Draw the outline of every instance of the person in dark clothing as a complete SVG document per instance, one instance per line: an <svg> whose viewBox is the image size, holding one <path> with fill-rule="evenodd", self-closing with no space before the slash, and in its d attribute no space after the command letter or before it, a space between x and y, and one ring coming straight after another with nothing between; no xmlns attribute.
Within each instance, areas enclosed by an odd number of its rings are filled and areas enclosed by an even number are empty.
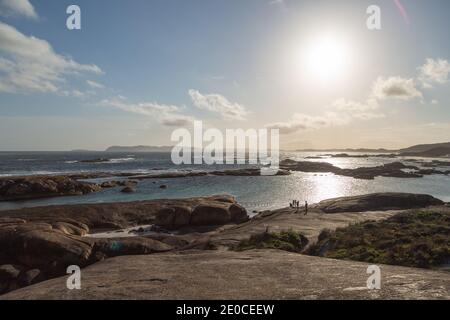
<svg viewBox="0 0 450 320"><path fill-rule="evenodd" d="M306 216L308 213L308 203L309 202L305 201L305 211L304 215Z"/></svg>

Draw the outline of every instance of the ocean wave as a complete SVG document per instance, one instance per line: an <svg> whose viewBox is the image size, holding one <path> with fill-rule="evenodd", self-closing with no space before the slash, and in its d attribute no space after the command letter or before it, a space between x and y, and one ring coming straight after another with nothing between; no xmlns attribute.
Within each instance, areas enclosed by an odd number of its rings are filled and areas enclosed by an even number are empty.
<svg viewBox="0 0 450 320"><path fill-rule="evenodd" d="M128 158L121 158L111 159L110 158L109 163L119 163L135 161L136 159L134 157L130 157Z"/></svg>
<svg viewBox="0 0 450 320"><path fill-rule="evenodd" d="M15 171L17 172L12 172L4 174L0 174L0 177L9 177L26 176L45 175L51 175L66 174L65 172L53 171L33 171L21 172Z"/></svg>

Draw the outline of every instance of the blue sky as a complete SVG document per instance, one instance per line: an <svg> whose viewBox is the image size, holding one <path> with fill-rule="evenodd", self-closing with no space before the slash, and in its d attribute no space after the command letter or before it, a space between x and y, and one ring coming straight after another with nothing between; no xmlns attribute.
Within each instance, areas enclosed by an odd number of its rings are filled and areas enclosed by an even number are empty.
<svg viewBox="0 0 450 320"><path fill-rule="evenodd" d="M283 148L374 147L396 148L418 143L450 141L449 82L450 44L448 40L450 3L445 0L404 0L400 2L408 14L408 24L393 0L304 1L240 0L164 0L102 1L0 0L0 150L40 150L103 149L110 145L169 145L171 132L178 127L190 127L192 120L203 120L206 126L220 128L279 128L282 134L281 140ZM81 7L82 30L66 29L66 9L72 3ZM368 5L378 5L381 10L382 30L370 31L366 26Z"/></svg>

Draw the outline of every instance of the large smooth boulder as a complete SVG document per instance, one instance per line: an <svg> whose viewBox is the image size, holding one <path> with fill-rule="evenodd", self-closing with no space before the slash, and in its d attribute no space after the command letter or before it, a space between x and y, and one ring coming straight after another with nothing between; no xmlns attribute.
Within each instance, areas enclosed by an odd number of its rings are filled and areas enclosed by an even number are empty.
<svg viewBox="0 0 450 320"><path fill-rule="evenodd" d="M67 234L57 229L53 229L51 225L44 223L30 223L12 227L0 228L0 247L2 247L2 251L0 259L8 262L48 271L50 273L59 273L64 270L67 266L72 264L82 266L86 265L92 252L93 244L83 238Z"/></svg>
<svg viewBox="0 0 450 320"><path fill-rule="evenodd" d="M223 225L232 222L230 212L228 207L215 204L209 205L200 205L195 207L192 213L191 221L191 225L196 226L200 226Z"/></svg>
<svg viewBox="0 0 450 320"><path fill-rule="evenodd" d="M186 226L190 225L191 219L192 209L187 206L176 206L164 208L157 213L155 220L155 225L162 226L168 229L177 229Z"/></svg>
<svg viewBox="0 0 450 320"><path fill-rule="evenodd" d="M238 204L232 204L229 209L231 217L231 220L236 223L241 223L246 221L249 220L249 217L245 208L242 206Z"/></svg>
<svg viewBox="0 0 450 320"><path fill-rule="evenodd" d="M89 229L86 225L82 226L77 226L71 223L63 222L54 222L56 223L52 223L52 225L53 229L58 230L64 233L64 234L71 235L84 236L89 233Z"/></svg>
<svg viewBox="0 0 450 320"><path fill-rule="evenodd" d="M401 193L377 193L358 196L337 198L323 201L314 207L326 213L353 212L358 212L384 210L396 210L418 208L422 208L434 205L443 205L442 201L429 195Z"/></svg>
<svg viewBox="0 0 450 320"><path fill-rule="evenodd" d="M245 208L235 203L235 198L225 195L223 196L217 196L206 198L198 204L193 206L180 206L176 205L163 208L157 213L154 223L158 226L160 226L170 230L184 227L203 226L215 226L236 223L241 223L248 220L247 212Z"/></svg>

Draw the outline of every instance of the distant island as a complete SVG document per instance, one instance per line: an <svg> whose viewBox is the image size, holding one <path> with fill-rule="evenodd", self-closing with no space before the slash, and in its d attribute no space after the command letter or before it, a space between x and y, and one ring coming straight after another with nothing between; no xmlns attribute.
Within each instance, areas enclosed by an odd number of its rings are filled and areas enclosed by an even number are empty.
<svg viewBox="0 0 450 320"><path fill-rule="evenodd" d="M169 152L171 151L173 147L171 146L146 146L141 145L137 146L113 146L109 147L104 151L107 152Z"/></svg>
<svg viewBox="0 0 450 320"><path fill-rule="evenodd" d="M401 156L433 157L450 157L450 142L444 142L446 143L424 144L416 145L406 148L395 150L390 150L381 148L379 149L368 149L364 148L354 149L349 148L345 149L308 149L294 150L300 152L347 152L370 153L395 153Z"/></svg>
<svg viewBox="0 0 450 320"><path fill-rule="evenodd" d="M446 142L444 143L422 144L396 150L392 150L383 148L374 149L366 148L354 148L332 149L308 149L286 150L281 151L294 152L323 152L366 153L390 154L400 156L433 157L450 157L450 142ZM161 152L171 152L174 146L149 146L139 145L137 146L112 146L107 148L104 152L130 153ZM79 149L75 150L71 152L94 152L96 151L88 150Z"/></svg>

